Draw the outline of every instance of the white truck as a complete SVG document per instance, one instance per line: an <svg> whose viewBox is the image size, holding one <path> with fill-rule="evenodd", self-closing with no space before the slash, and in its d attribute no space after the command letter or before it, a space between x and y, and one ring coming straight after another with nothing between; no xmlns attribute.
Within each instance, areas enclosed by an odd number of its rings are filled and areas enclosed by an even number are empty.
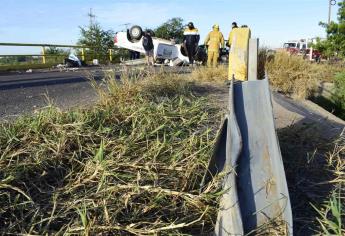
<svg viewBox="0 0 345 236"><path fill-rule="evenodd" d="M154 46L154 57L155 61L167 64L171 66L176 66L180 65L189 64L189 60L183 47L182 44L176 44L172 41L154 37L152 37ZM114 44L116 47L123 48L135 51L142 53L146 53L142 45L142 38L143 32L141 26L132 26L129 30L122 32L116 32L114 39ZM198 47L195 60L203 62L207 56L205 51L202 47Z"/></svg>

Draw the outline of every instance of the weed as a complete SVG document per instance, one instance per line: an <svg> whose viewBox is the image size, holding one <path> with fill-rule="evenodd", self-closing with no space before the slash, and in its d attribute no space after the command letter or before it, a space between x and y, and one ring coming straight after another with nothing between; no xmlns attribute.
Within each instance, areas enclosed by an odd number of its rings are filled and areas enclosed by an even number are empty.
<svg viewBox="0 0 345 236"><path fill-rule="evenodd" d="M318 213L320 217L317 219L321 226L322 230L325 235L343 235L345 232L342 227L342 204L340 195L337 193L333 193L333 194L330 200L324 205L322 210L317 209L314 205L312 205L313 207Z"/></svg>

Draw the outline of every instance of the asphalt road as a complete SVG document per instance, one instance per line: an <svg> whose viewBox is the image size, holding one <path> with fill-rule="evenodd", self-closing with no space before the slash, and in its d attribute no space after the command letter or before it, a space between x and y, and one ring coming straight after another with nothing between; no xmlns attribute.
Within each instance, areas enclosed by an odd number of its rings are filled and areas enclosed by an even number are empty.
<svg viewBox="0 0 345 236"><path fill-rule="evenodd" d="M96 98L96 94L89 81L90 73L93 75L96 80L102 80L102 73L97 71L77 71L73 72L69 72L57 72L35 73L10 74L4 75L0 75L0 120L11 120L20 115L33 113L36 110L44 107L51 103L61 108L66 109L77 106L92 104Z"/></svg>
<svg viewBox="0 0 345 236"><path fill-rule="evenodd" d="M87 106L94 103L97 98L97 95L91 85L89 78L94 78L97 82L101 81L104 76L104 70L110 69L118 71L118 77L122 71L128 69L135 73L144 69L139 66L125 68L118 67L110 68L106 67L102 68L95 68L73 71L51 72L18 73L0 74L0 120L12 120L21 115L30 114L50 104L52 104L62 109L66 109L78 106ZM169 67L165 67L163 71L175 73L188 73L191 71L188 68L180 67L175 68ZM159 72L161 67L156 67L152 69Z"/></svg>

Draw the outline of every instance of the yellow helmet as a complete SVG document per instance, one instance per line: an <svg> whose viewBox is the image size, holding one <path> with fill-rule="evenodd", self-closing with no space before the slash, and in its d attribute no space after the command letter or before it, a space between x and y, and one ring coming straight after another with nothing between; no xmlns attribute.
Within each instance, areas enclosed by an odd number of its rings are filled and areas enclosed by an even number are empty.
<svg viewBox="0 0 345 236"><path fill-rule="evenodd" d="M219 25L218 24L214 24L213 27L213 29L219 29Z"/></svg>

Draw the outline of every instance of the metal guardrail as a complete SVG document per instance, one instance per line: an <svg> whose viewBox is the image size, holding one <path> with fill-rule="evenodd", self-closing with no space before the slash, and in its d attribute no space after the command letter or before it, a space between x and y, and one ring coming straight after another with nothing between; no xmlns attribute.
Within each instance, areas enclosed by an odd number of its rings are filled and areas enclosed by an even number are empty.
<svg viewBox="0 0 345 236"><path fill-rule="evenodd" d="M52 44L46 44L26 43L0 43L0 46L22 47L41 47L42 49L42 53L40 54L35 54L25 55L21 54L13 55L0 55L0 57L16 57L20 56L35 57L42 57L42 63L45 64L47 63L47 57L59 57L66 56L63 54L58 54L50 55L46 53L46 49L47 47L66 48L76 48L81 49L81 54L77 56L81 56L82 61L85 61L86 55L85 49L90 49L94 48L89 46L83 45L72 45ZM109 49L108 51L109 61L112 62L113 58L113 49Z"/></svg>
<svg viewBox="0 0 345 236"><path fill-rule="evenodd" d="M201 191L217 175L222 178L223 193L220 199L218 215L214 234L218 236L225 235L251 235L259 229L278 235L293 235L293 221L290 198L280 149L275 127L271 95L268 78L258 80L257 70L258 50L258 39L251 39L249 29L241 29L234 34L237 41L232 42L229 58L229 69L230 85L226 118L219 133L216 144L201 186Z"/></svg>

